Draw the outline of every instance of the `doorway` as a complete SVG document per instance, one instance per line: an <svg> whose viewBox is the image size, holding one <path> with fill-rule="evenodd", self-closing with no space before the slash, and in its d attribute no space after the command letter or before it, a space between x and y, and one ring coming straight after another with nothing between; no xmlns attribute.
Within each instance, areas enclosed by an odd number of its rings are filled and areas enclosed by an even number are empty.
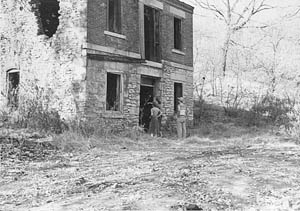
<svg viewBox="0 0 300 211"><path fill-rule="evenodd" d="M141 78L140 97L140 102L139 121L139 125L144 128L145 131L147 132L149 128L150 124L151 116L151 111L153 99L156 94L158 94L158 89L159 79L157 78L146 76L142 76Z"/></svg>
<svg viewBox="0 0 300 211"><path fill-rule="evenodd" d="M8 89L7 94L8 102L8 106L12 108L17 108L19 103L19 92L20 78L20 74L19 70L15 69L10 69L12 70L7 71L7 77Z"/></svg>
<svg viewBox="0 0 300 211"><path fill-rule="evenodd" d="M177 112L178 100L179 97L183 97L183 87L182 83L176 83L175 81L174 86L174 109L175 113Z"/></svg>

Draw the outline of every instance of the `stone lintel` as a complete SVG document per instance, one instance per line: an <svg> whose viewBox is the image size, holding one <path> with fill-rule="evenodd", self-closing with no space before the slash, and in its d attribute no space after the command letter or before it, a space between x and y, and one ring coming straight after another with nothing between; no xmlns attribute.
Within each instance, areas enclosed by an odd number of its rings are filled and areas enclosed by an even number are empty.
<svg viewBox="0 0 300 211"><path fill-rule="evenodd" d="M149 6L154 7L158 9L163 10L164 6L162 2L155 0L139 0L142 2L146 5Z"/></svg>
<svg viewBox="0 0 300 211"><path fill-rule="evenodd" d="M178 17L185 19L186 15L185 17L185 12L182 10L176 8L172 6L170 6L169 11L170 13Z"/></svg>
<svg viewBox="0 0 300 211"><path fill-rule="evenodd" d="M139 69L141 70L139 71L141 75L145 75L155 77L160 77L158 78L162 77L162 69L154 68L153 67L141 66Z"/></svg>
<svg viewBox="0 0 300 211"><path fill-rule="evenodd" d="M170 74L170 78L173 80L177 81L186 82L186 75L181 73L174 72Z"/></svg>
<svg viewBox="0 0 300 211"><path fill-rule="evenodd" d="M192 71L195 69L191 66L189 66L181 64L178 63L165 60L162 60L162 63L173 67L182 69Z"/></svg>
<svg viewBox="0 0 300 211"><path fill-rule="evenodd" d="M141 55L140 54L128 51L116 49L116 48L104 46L90 43L85 43L82 48L85 49L93 50L107 53L120 55L133 58L141 59Z"/></svg>

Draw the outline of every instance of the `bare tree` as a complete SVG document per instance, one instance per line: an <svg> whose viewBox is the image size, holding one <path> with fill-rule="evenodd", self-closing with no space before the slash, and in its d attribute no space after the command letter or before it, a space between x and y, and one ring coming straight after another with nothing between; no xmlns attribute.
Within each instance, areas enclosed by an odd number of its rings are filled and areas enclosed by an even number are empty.
<svg viewBox="0 0 300 211"><path fill-rule="evenodd" d="M196 0L200 7L209 11L213 12L215 16L219 19L223 21L226 27L226 34L222 49L222 69L224 76L226 71L227 65L227 59L229 47L230 43L231 43L233 34L242 29L249 27L250 22L254 16L262 12L273 8L269 3L268 5L267 0L208 0ZM268 26L264 24L260 24L253 27L264 28Z"/></svg>
<svg viewBox="0 0 300 211"><path fill-rule="evenodd" d="M267 91L268 93L273 95L275 93L277 85L280 85L280 83L286 83L279 80L286 77L290 77L290 71L286 64L286 60L285 62L286 56L293 53L289 50L287 51L284 46L290 46L293 42L289 38L282 28L271 27L261 31L263 37L263 41L261 45L256 47L256 49L253 49L252 69L259 73L260 77L260 82L266 85ZM291 57L294 55L290 55Z"/></svg>

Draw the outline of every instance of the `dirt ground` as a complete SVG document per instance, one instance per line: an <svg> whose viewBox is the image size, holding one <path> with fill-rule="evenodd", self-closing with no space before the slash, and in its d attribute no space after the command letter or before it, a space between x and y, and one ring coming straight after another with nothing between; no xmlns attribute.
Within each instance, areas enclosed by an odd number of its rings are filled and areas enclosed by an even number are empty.
<svg viewBox="0 0 300 211"><path fill-rule="evenodd" d="M279 135L273 135L269 133L253 133L241 133L235 136L198 137L194 136L184 140L166 139L152 139L146 135L139 140L131 140L125 139L109 147L96 147L85 152L52 154L43 160L18 159L13 157L2 157L0 173L0 211L7 211L13 210L22 211L66 211L131 210L189 210L193 209L208 210L300 210L300 146L294 141Z"/></svg>

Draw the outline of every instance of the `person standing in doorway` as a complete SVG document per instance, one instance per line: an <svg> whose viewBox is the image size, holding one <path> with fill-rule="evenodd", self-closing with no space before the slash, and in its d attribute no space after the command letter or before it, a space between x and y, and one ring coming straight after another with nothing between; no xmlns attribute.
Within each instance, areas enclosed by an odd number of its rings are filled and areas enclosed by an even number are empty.
<svg viewBox="0 0 300 211"><path fill-rule="evenodd" d="M186 137L186 126L187 108L185 104L184 105L184 101L183 97L179 97L178 99L177 114L177 134L179 139L187 138Z"/></svg>

